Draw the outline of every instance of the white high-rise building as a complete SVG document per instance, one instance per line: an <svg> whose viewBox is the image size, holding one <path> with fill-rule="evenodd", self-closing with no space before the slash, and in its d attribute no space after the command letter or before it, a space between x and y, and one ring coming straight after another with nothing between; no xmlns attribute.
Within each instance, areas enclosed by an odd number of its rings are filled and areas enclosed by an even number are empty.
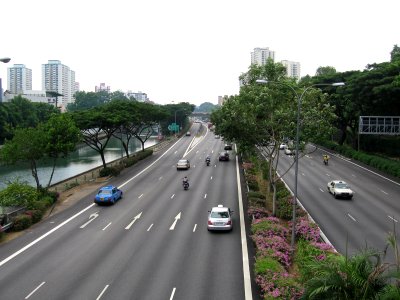
<svg viewBox="0 0 400 300"><path fill-rule="evenodd" d="M286 72L288 77L297 78L295 79L300 80L300 71L301 71L299 62L295 62L286 60L282 60L281 62L286 68Z"/></svg>
<svg viewBox="0 0 400 300"><path fill-rule="evenodd" d="M139 102L148 102L149 100L146 93L140 92L142 91L136 92L128 91L126 94L126 95L128 98L133 97Z"/></svg>
<svg viewBox="0 0 400 300"><path fill-rule="evenodd" d="M76 91L75 72L71 70L68 66L64 65L58 60L49 60L47 64L42 64L42 90L47 91L56 92L63 95L58 97L57 102L57 106L61 107L62 111L66 108L67 104L74 102L74 95Z"/></svg>
<svg viewBox="0 0 400 300"><path fill-rule="evenodd" d="M102 91L106 91L108 93L112 92L111 91L110 86L106 86L106 84L104 83L100 83L100 85L99 86L95 86L95 91L96 93Z"/></svg>
<svg viewBox="0 0 400 300"><path fill-rule="evenodd" d="M21 64L14 64L13 67L9 67L8 70L8 79L7 90L13 94L22 94L24 90L32 90L32 70L25 67L25 65Z"/></svg>
<svg viewBox="0 0 400 300"><path fill-rule="evenodd" d="M268 47L264 48L254 48L254 50L255 51L251 52L251 64L264 65L265 65L269 57L270 58L273 60L275 60L275 51L271 51Z"/></svg>

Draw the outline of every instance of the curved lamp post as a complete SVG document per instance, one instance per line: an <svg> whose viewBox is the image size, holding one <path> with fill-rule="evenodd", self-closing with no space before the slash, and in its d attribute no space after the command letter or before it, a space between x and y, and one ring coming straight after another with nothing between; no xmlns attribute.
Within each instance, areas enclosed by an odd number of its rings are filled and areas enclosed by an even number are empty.
<svg viewBox="0 0 400 300"><path fill-rule="evenodd" d="M303 97L307 91L313 87L318 86L343 86L346 84L342 82L327 84L313 84L305 88L303 92L299 95L294 88L290 85L282 82L276 81L269 81L260 79L255 82L262 84L274 83L283 85L288 87L292 90L295 95L297 99L297 113L296 136L295 160L295 179L294 196L292 218L292 227L291 246L292 252L296 248L294 247L295 241L295 231L296 213L297 197L298 175L298 158L299 146L300 118L301 102Z"/></svg>
<svg viewBox="0 0 400 300"><path fill-rule="evenodd" d="M0 62L7 63L12 59L7 57L5 58L0 58Z"/></svg>

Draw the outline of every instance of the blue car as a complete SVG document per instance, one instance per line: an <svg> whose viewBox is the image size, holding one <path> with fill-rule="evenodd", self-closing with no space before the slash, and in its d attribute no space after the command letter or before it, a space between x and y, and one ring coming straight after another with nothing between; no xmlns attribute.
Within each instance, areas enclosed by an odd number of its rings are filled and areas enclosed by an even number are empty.
<svg viewBox="0 0 400 300"><path fill-rule="evenodd" d="M95 198L94 202L100 205L101 204L113 204L117 201L122 198L123 192L115 186L109 185L110 186L105 186L101 188L95 197Z"/></svg>

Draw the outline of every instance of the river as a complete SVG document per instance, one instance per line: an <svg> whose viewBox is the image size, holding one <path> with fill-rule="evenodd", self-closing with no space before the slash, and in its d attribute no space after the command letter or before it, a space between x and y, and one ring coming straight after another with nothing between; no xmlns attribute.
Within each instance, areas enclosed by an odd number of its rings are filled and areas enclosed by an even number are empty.
<svg viewBox="0 0 400 300"><path fill-rule="evenodd" d="M102 165L101 157L97 152L86 145L81 145L66 158L58 158L52 181L52 185L56 183ZM19 163L15 165L0 165L0 191L6 188L8 182L18 179L21 181L26 182L30 185L36 187L35 181L32 175L30 167L28 163ZM105 159L107 163L122 157L125 153L121 145L121 141L115 138L111 138L105 151ZM52 160L48 159L42 159L38 164L38 173L40 182L42 186L47 186L52 170ZM136 139L131 139L129 147L129 153L133 153L141 150L141 143ZM151 137L145 144L145 148L149 147L157 143L158 141L156 137Z"/></svg>

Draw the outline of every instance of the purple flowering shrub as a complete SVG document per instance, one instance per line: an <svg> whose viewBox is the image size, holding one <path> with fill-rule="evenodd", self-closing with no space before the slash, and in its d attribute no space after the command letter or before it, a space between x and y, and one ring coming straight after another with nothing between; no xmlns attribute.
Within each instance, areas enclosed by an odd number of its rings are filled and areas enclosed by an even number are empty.
<svg viewBox="0 0 400 300"><path fill-rule="evenodd" d="M290 246L287 241L288 233L288 229L284 226L280 224L280 219L273 217L269 217L267 218L254 220L252 226L253 240L256 245L258 256L263 257L269 256L275 258L279 262L285 267L287 268L291 265L290 254Z"/></svg>
<svg viewBox="0 0 400 300"><path fill-rule="evenodd" d="M279 223L279 219L274 217L266 217L268 218L254 219L251 228L253 234L262 236L267 237L275 236L279 236L284 238L288 237L289 232L287 228Z"/></svg>
<svg viewBox="0 0 400 300"><path fill-rule="evenodd" d="M274 258L286 268L289 268L291 264L290 251L290 246L285 239L279 236L265 237L260 235L254 235L253 238L257 248L257 256L260 257L266 257L266 256Z"/></svg>
<svg viewBox="0 0 400 300"><path fill-rule="evenodd" d="M294 276L285 272L274 272L268 269L265 275L256 275L256 283L260 286L264 299L271 299L275 298L282 299L292 299L290 300L300 299L303 293L303 289L296 282Z"/></svg>
<svg viewBox="0 0 400 300"><path fill-rule="evenodd" d="M260 207L250 207L248 210L248 214L253 220L255 219L259 219L266 218L269 216L269 212L264 208Z"/></svg>
<svg viewBox="0 0 400 300"><path fill-rule="evenodd" d="M296 238L302 238L306 240L314 242L318 242L320 239L320 232L319 228L315 223L311 223L308 219L307 217L300 217L302 218L298 218L295 227Z"/></svg>

